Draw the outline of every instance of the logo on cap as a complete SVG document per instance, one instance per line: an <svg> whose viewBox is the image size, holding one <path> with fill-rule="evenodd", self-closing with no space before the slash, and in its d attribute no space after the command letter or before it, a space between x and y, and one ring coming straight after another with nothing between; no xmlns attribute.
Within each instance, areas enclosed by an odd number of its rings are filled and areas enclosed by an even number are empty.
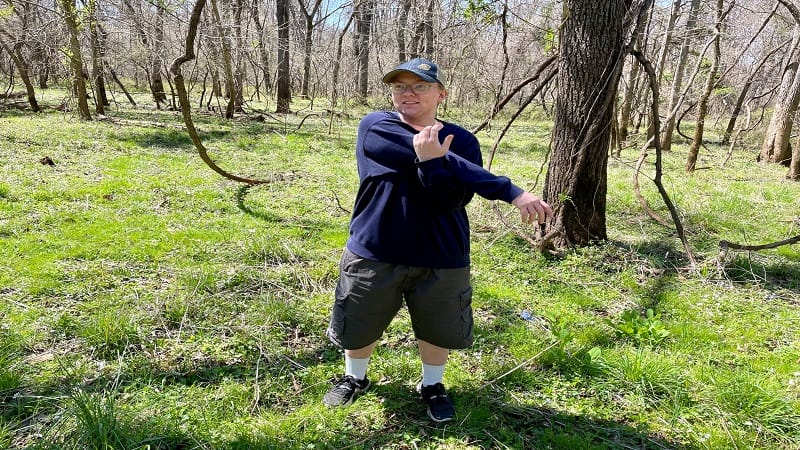
<svg viewBox="0 0 800 450"><path fill-rule="evenodd" d="M431 66L423 63L417 66L418 68L425 71L429 71L431 68Z"/></svg>

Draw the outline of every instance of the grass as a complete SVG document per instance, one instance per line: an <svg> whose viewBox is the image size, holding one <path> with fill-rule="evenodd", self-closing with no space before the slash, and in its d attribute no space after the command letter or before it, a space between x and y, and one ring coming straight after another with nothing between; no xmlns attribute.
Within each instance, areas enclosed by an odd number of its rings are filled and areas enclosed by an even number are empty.
<svg viewBox="0 0 800 450"><path fill-rule="evenodd" d="M800 294L800 252L796 245L757 253L719 252L719 239L751 243L775 241L796 234L800 185L783 180L784 168L753 163L757 145L737 149L729 165L718 166L727 149L709 142L693 175L683 173L684 145L665 155L665 185L680 211L699 264L692 272L672 229L659 226L642 212L629 181L639 150L635 144L609 163L608 242L545 259L499 222L487 201L476 199L471 205L476 342L471 350L454 352L445 377L460 415L452 424L434 425L427 420L413 390L420 371L407 314L401 313L384 335L369 370L375 387L348 409L323 409L320 398L342 369L342 353L323 336L357 182L352 152L357 120L366 109L336 118L329 135L329 116L309 116L298 130L303 114L228 122L198 114L198 127L213 157L230 172L260 178L287 173L292 180L247 188L224 180L205 166L194 151L175 112L117 107L106 121L82 122L69 113L0 111L0 385L0 447L32 449L207 449L308 448L467 449L490 448L576 449L659 448L720 449L787 449L800 447ZM525 118L500 148L492 169L539 193L544 179L549 119L538 113ZM659 215L669 216L654 186L641 176L642 193ZM448 119L470 125L481 115L449 108ZM487 151L495 136L484 132L479 136ZM54 166L38 162L47 155Z"/></svg>

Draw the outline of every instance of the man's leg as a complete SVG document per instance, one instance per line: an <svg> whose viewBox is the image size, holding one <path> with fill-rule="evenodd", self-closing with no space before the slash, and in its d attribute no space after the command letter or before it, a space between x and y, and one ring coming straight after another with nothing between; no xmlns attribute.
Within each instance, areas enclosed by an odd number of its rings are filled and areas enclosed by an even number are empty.
<svg viewBox="0 0 800 450"><path fill-rule="evenodd" d="M418 387L419 392L427 407L427 414L434 422L443 422L452 420L455 415L455 410L442 382L445 368L449 353L449 349L437 346L419 338L418 341L419 351L422 362L422 380Z"/></svg>
<svg viewBox="0 0 800 450"><path fill-rule="evenodd" d="M358 380L366 379L367 367L372 353L377 345L377 341L369 345L358 349L345 349L345 376L351 376Z"/></svg>
<svg viewBox="0 0 800 450"><path fill-rule="evenodd" d="M430 343L422 339L418 339L418 344L419 352L422 363L422 385L425 386L433 385L437 383L442 383L445 367L449 354L449 349L443 348Z"/></svg>

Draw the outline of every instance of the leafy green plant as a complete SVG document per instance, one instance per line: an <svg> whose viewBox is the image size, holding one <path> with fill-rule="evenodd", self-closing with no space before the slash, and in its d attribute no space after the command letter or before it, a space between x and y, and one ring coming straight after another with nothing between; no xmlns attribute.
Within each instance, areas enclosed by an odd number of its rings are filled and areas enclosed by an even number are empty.
<svg viewBox="0 0 800 450"><path fill-rule="evenodd" d="M670 337L671 333L665 326L661 318L660 313L654 313L653 309L647 308L645 315L641 315L636 309L626 311L621 314L619 320L615 321L606 318L606 323L614 329L618 336L624 337L638 344L656 344L661 342Z"/></svg>

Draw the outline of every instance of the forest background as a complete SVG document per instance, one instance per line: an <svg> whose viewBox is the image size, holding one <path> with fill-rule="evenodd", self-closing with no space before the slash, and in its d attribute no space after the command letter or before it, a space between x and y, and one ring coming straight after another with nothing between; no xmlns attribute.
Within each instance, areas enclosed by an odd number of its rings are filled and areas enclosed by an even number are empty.
<svg viewBox="0 0 800 450"><path fill-rule="evenodd" d="M650 2L646 1L263 1L0 1L0 70L7 78L0 108L0 318L0 448L798 448L800 444L799 242L800 146L792 132L800 95L800 9L791 1ZM440 116L474 130L484 146L486 166L545 196L558 213L542 230L522 227L505 207L476 199L472 206L477 343L471 351L455 353L446 380L453 391L460 417L451 425L428 424L412 391L418 369L405 315L389 329L371 370L379 379L375 389L351 409L321 409L319 399L341 367L341 354L323 338L326 318L357 180L352 154L358 117L371 110L390 107L380 75L413 55L430 57L442 65L449 94Z"/></svg>

